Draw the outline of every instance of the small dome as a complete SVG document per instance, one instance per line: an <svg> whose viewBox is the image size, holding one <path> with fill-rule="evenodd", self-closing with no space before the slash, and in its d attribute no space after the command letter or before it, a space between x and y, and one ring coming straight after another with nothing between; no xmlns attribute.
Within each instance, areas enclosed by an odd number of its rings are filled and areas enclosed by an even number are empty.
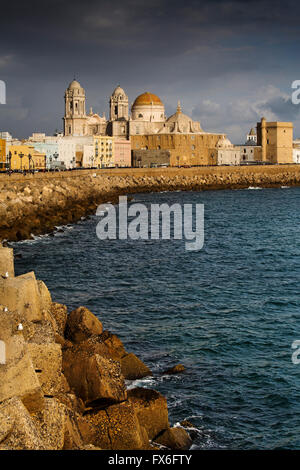
<svg viewBox="0 0 300 470"><path fill-rule="evenodd" d="M249 131L249 135L254 136L256 135L256 132L254 128L251 128L250 133Z"/></svg>
<svg viewBox="0 0 300 470"><path fill-rule="evenodd" d="M223 135L218 141L216 145L217 148L229 148L233 147L233 146L229 139Z"/></svg>
<svg viewBox="0 0 300 470"><path fill-rule="evenodd" d="M191 118L187 115L177 110L177 112L169 117L167 120L167 124L168 123L176 122L184 124L188 124L191 122L193 122Z"/></svg>
<svg viewBox="0 0 300 470"><path fill-rule="evenodd" d="M119 95L125 95L126 97L125 91L118 85L115 89L112 94L112 96Z"/></svg>
<svg viewBox="0 0 300 470"><path fill-rule="evenodd" d="M76 80L75 79L69 84L68 89L80 89L81 87L80 83Z"/></svg>
<svg viewBox="0 0 300 470"><path fill-rule="evenodd" d="M138 106L145 106L158 105L163 106L163 104L159 97L157 95L147 92L145 92L137 97L134 102L133 105L133 107Z"/></svg>

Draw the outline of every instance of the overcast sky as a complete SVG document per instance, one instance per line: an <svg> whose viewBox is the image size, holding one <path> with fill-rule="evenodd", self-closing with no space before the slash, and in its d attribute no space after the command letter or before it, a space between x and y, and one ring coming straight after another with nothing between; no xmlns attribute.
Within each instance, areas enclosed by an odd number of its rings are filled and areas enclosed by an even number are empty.
<svg viewBox="0 0 300 470"><path fill-rule="evenodd" d="M61 129L64 110L64 91L74 76L86 90L87 111L91 105L95 112L108 114L108 100L114 88L119 84L125 89L131 103L142 92L149 91L158 95L165 104L167 116L175 111L179 99L184 112L200 122L204 131L225 132L234 143L242 143L248 130L264 115L269 120L293 121L295 126L294 137L300 136L300 107L291 103L291 83L300 78L299 56L300 46L300 3L293 0L231 0L187 1L179 0L137 0L109 1L47 0L39 1L27 0L2 3L0 37L0 79L7 83L7 105L0 105L0 130L7 130L17 137L26 137L33 132L44 132L51 134L57 129Z"/></svg>

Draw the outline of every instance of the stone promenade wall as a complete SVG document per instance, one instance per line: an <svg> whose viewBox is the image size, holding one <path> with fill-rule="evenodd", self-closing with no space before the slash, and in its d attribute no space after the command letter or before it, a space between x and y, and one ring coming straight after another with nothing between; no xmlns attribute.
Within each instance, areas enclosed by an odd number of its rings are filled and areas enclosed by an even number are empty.
<svg viewBox="0 0 300 470"><path fill-rule="evenodd" d="M30 238L31 234L41 234L53 230L54 226L74 222L84 216L95 212L98 204L109 201L116 202L119 195L141 192L169 191L178 190L196 191L214 189L232 189L245 188L250 186L273 187L284 185L291 186L300 185L300 165L273 165L275 166L219 167L128 169L98 170L79 170L70 172L52 173L38 173L34 175L0 175L0 240L18 240Z"/></svg>

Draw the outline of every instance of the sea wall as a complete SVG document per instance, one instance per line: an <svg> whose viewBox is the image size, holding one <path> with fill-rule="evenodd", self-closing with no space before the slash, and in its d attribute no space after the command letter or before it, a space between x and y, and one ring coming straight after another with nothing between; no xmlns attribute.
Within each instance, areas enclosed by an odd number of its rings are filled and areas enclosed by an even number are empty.
<svg viewBox="0 0 300 470"><path fill-rule="evenodd" d="M115 335L103 328L100 318L84 307L79 307L69 313L66 306L52 302L51 295L44 283L36 279L34 272L14 277L13 250L0 246L0 450L132 450L157 450L162 445L170 449L188 449L193 442L184 427L190 424L185 422L181 427L171 427L169 423L167 400L156 390L137 388L127 389L125 380L139 379L152 374L148 367L133 354L127 352L121 340ZM182 373L182 366L165 373Z"/></svg>
<svg viewBox="0 0 300 470"><path fill-rule="evenodd" d="M300 185L300 165L274 165L270 166L218 167L143 169L83 170L68 172L27 175L14 174L10 176L4 174L0 175L0 240L18 240L30 238L31 234L36 235L49 232L57 225L73 222L88 214L94 213L99 203L109 201L116 202L119 195L141 192L169 191L178 190L196 191L214 189L235 189L253 186L268 187Z"/></svg>

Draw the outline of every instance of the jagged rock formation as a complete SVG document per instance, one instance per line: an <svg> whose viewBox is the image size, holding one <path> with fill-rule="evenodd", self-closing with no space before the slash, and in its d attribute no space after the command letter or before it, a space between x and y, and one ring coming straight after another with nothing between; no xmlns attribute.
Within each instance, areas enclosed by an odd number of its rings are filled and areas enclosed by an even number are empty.
<svg viewBox="0 0 300 470"><path fill-rule="evenodd" d="M139 378L151 374L149 368L133 354L127 352L119 338L108 331L104 331L100 320L83 306L68 314L65 306L52 302L51 295L43 282L36 280L34 273L14 277L13 249L0 247L0 273L5 273L0 279L0 372L0 450L11 449L19 450L106 449L116 450L145 449L155 449L155 441L169 448L188 448L191 444L190 437L183 428L169 428L167 401L161 394L153 390L138 388L127 391L124 378Z"/></svg>

